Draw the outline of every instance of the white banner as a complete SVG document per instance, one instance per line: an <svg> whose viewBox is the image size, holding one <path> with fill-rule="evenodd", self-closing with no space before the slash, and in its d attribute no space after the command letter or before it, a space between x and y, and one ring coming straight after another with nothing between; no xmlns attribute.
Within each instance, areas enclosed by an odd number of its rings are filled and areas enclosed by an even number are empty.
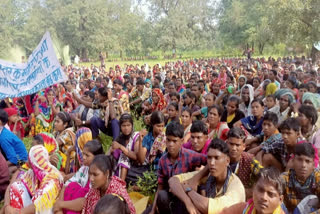
<svg viewBox="0 0 320 214"><path fill-rule="evenodd" d="M63 71L58 60L53 47L51 38L49 32L46 32L41 41L34 51L29 57L27 63L13 63L1 60L0 61L0 99L8 97L20 97L37 92L42 89L50 86L56 83L67 81L67 77Z"/></svg>

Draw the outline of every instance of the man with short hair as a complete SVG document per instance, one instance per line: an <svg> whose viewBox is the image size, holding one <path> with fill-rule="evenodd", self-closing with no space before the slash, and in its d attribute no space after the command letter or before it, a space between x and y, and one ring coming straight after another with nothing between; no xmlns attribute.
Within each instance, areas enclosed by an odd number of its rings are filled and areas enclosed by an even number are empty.
<svg viewBox="0 0 320 214"><path fill-rule="evenodd" d="M169 191L169 185L168 181L172 176L177 175L183 173L194 171L198 166L205 165L207 160L205 155L201 154L185 148L181 148L183 140L184 130L183 126L176 122L171 122L166 129L166 142L167 152L161 157L159 161L158 176L158 189L155 197L153 206L152 213L154 213L157 206L159 213L177 213L172 211L170 205L173 199L175 200L172 195Z"/></svg>
<svg viewBox="0 0 320 214"><path fill-rule="evenodd" d="M220 139L216 138L211 141L211 142L208 148L207 157L207 164L210 172L204 185L205 196L201 195L187 184L183 184L183 182L195 176L200 178L199 183L203 176L202 171L198 172L196 171L175 176L169 179L169 183L171 192L182 201L178 201L176 205L174 203L173 207L177 207L176 213L186 213L186 209L190 213L209 213L207 214L219 213L224 208L240 202L245 202L245 190L240 180L231 170L228 166L230 162L228 145ZM182 202L184 204L178 204Z"/></svg>
<svg viewBox="0 0 320 214"><path fill-rule="evenodd" d="M281 206L283 199L283 184L282 184L279 171L273 168L267 168L263 169L259 175L259 178L255 184L253 190L253 198L245 202L237 203L230 207L226 206L219 214L243 214L243 213L247 214L251 213L268 214L283 214L287 213L285 209Z"/></svg>
<svg viewBox="0 0 320 214"><path fill-rule="evenodd" d="M297 208L300 202L304 199L308 201L308 196L312 195L316 195L319 200L320 194L320 172L315 169L315 161L314 163L315 155L315 150L311 144L307 142L298 144L296 144L293 162L293 168L286 172L281 175L284 185L285 189L284 194L284 202L289 212L297 211L297 209L302 213L310 213L316 210L316 213L320 212L318 208L319 203L314 205L312 210L306 206L312 203L305 203L305 206L301 205ZM304 211L300 211L302 207Z"/></svg>
<svg viewBox="0 0 320 214"><path fill-rule="evenodd" d="M184 143L183 148L191 149L192 150L206 155L208 147L211 141L212 140L208 139L208 128L206 124L202 121L201 120L197 120L193 122L190 130L191 134L191 140L185 144Z"/></svg>

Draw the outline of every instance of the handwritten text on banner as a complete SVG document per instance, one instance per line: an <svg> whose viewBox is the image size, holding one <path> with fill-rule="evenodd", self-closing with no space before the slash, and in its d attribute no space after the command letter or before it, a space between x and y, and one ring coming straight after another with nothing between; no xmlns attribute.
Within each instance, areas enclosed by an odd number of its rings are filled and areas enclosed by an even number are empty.
<svg viewBox="0 0 320 214"><path fill-rule="evenodd" d="M46 32L41 41L34 51L29 57L27 63L13 63L0 60L0 99L8 97L20 97L37 92L42 89L50 86L56 83L66 81L67 78L62 69L54 51L51 38L49 32Z"/></svg>

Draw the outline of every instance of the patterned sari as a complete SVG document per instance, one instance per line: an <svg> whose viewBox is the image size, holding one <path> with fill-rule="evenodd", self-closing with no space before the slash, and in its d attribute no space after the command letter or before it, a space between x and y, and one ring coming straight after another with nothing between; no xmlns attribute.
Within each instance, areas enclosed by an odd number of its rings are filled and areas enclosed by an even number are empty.
<svg viewBox="0 0 320 214"><path fill-rule="evenodd" d="M64 201L69 201L85 197L85 196L88 192L90 188L89 173L89 167L83 165L83 156L82 154L84 146L88 141L92 140L92 134L90 129L85 127L79 129L76 134L76 152L77 158L81 167L72 178L69 179L65 184L66 188L64 192ZM66 210L62 211L66 214L78 214L82 212L80 212L68 210L64 209Z"/></svg>
<svg viewBox="0 0 320 214"><path fill-rule="evenodd" d="M52 214L53 212L52 208L58 196L60 191L63 184L63 178L58 170L54 166L50 164L49 160L49 156L47 150L42 145L38 145L32 147L29 153L29 157L30 169L22 175L20 179L12 184L10 187L10 206L19 209L25 208L33 203L35 207L36 213L47 214Z"/></svg>
<svg viewBox="0 0 320 214"><path fill-rule="evenodd" d="M106 194L116 194L122 197L126 201L131 212L131 214L135 214L136 212L132 202L128 194L126 189L126 185L125 181L124 181L119 178L115 176L112 176L109 183L108 187L105 193ZM84 207L82 211L82 214L92 214L96 205L100 199L101 198L100 191L97 189L91 188L86 196L86 201Z"/></svg>
<svg viewBox="0 0 320 214"><path fill-rule="evenodd" d="M76 136L74 132L72 127L66 129L59 134L57 135L56 139L58 142L60 146L60 151L65 155L67 155L68 150L73 146L75 145L75 140ZM70 168L71 172L75 172L75 152L73 151L70 156Z"/></svg>

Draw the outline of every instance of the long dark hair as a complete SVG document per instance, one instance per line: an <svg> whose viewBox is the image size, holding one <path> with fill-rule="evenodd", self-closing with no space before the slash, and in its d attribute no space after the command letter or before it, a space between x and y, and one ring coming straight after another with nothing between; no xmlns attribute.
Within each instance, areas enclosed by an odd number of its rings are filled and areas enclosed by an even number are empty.
<svg viewBox="0 0 320 214"><path fill-rule="evenodd" d="M133 119L131 115L127 113L125 113L121 115L119 120L120 130L121 132L121 125L125 122L130 122L132 126L132 130L130 134L128 135L124 135L122 132L119 136L116 141L121 144L121 145L126 146L126 141L130 139L130 138L134 132L133 127Z"/></svg>

